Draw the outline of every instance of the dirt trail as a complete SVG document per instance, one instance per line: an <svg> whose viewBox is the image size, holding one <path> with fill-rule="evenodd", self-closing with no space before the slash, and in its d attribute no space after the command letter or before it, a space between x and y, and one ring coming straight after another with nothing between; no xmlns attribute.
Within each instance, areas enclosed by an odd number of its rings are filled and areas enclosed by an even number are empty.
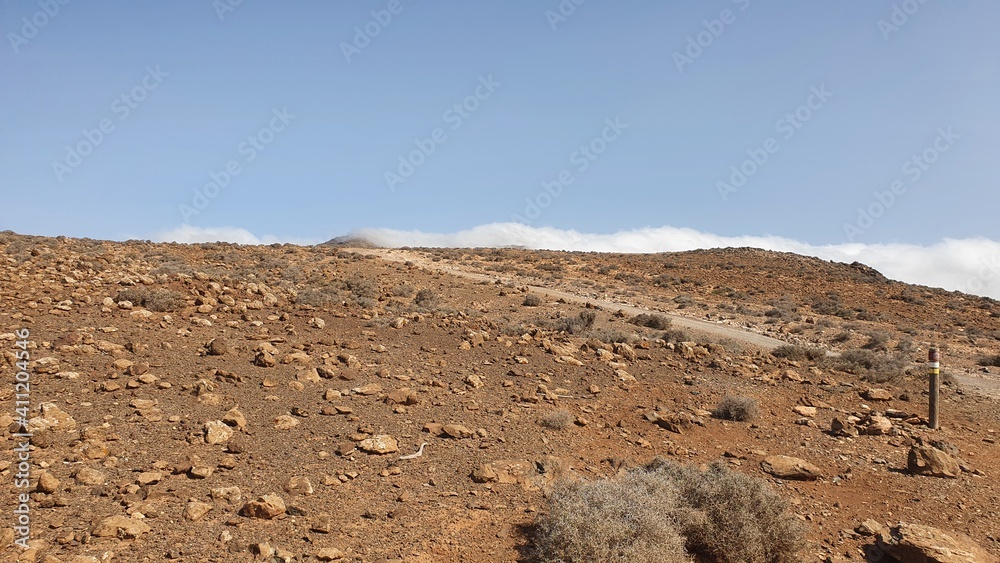
<svg viewBox="0 0 1000 563"><path fill-rule="evenodd" d="M411 262L424 268L473 280L510 283L520 286L527 285L532 292L552 298L583 304L588 303L605 309L620 310L632 315L654 311L670 318L675 326L708 334L720 338L728 338L767 350L787 343L780 340L749 331L718 323L678 315L663 311L589 297L562 290L527 284L515 277L495 275L488 275L467 271L453 265L434 262L418 252L399 249L357 249L359 253L375 255L386 260L397 262Z"/></svg>
<svg viewBox="0 0 1000 563"><path fill-rule="evenodd" d="M465 270L458 266L433 261L420 252L400 249L377 248L379 249L353 249L360 253L374 255L386 260L403 263L410 262L426 269L478 281L510 283L519 286L527 286L533 292L554 299L562 299L568 302L586 304L612 310L620 310L632 315L654 311L670 318L674 326L720 338L726 338L766 350L770 350L787 343L775 338L727 325L674 314L668 312L581 295L568 291L527 284L518 278L509 276L482 274ZM961 373L949 372L964 387L985 396L1000 399L1000 378Z"/></svg>
<svg viewBox="0 0 1000 563"><path fill-rule="evenodd" d="M965 388L989 397L1000 399L1000 379L995 376L972 375L963 373L948 373L953 377Z"/></svg>

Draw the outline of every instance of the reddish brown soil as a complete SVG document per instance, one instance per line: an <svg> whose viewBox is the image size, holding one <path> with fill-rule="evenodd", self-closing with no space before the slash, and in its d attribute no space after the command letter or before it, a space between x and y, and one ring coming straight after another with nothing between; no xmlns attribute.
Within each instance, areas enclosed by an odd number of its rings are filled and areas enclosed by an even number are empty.
<svg viewBox="0 0 1000 563"><path fill-rule="evenodd" d="M863 520L919 522L967 534L993 553L1000 554L999 415L991 374L981 372L976 360L999 352L1000 305L993 301L877 279L871 272L803 257L752 250L723 250L648 256L496 250L386 251L312 247L115 243L2 234L0 240L0 377L11 384L0 389L8 453L0 455L5 558L64 562L83 555L114 561L245 561L272 547L289 560L314 562L320 549L336 547L347 561L517 561L551 484L560 477L602 478L660 455L700 465L722 459L740 471L768 479L810 527L803 561L835 556L859 560L869 540L852 532ZM755 339L686 329L699 354L658 339L662 331L636 327L611 302L670 312L788 341L844 350L866 344L870 333L884 331L886 350L902 348L915 366L904 376L873 386L858 375L774 357ZM18 329L30 329L30 349L32 364L32 417L43 403L53 403L76 421L36 433L32 440L33 487L42 469L59 481L52 491L31 493L31 551L12 546L16 493L14 391ZM922 363L929 342L941 343L952 384L943 386L941 430L896 420L893 435L843 438L829 434L831 418L890 408L926 417L927 403ZM711 410L726 394L755 397L763 411L753 423L729 422L708 418L678 435L647 421L648 413ZM908 447L918 437L954 443L970 471L953 480L906 474ZM824 471L816 482L778 481L761 472L760 460L773 453L804 458ZM169 310L141 313L104 300L134 289L169 289L184 298ZM94 527L105 517L130 513L151 528L136 539L94 537ZM203 428L237 406L248 422L225 444L207 444ZM240 515L245 503L270 492L281 496L288 510L272 520ZM524 471L518 482L476 483L470 476L485 463L504 468L518 462ZM354 450L359 441L376 435L395 437L401 451L381 456ZM593 329L574 335L555 332L554 325L583 311L598 313ZM537 307L522 307L529 284L591 300L592 305L549 296ZM621 333L632 338L634 357L626 350L602 359L596 351ZM538 423L548 412L565 409L579 422L557 431ZM463 424L473 435L460 439L426 432L428 423ZM808 426L792 408L809 399L827 403ZM867 401L859 393L871 386L888 389L895 398L888 403ZM193 499L213 508L197 522L185 519L184 510ZM274 367L253 365L263 342L276 347ZM315 492L303 495L285 490L292 477L307 477ZM242 500L212 499L211 490L239 486ZM85 485L77 476L81 468L99 470L105 482ZM412 389L411 405L392 404L392 391ZM441 267L486 275L478 280L434 270ZM206 353L212 339L228 344L224 355ZM274 427L283 414L299 423L288 430ZM421 458L399 460L427 442ZM372 384L382 388L367 394L352 391ZM560 357L567 349L582 366ZM545 340L566 349L549 352Z"/></svg>

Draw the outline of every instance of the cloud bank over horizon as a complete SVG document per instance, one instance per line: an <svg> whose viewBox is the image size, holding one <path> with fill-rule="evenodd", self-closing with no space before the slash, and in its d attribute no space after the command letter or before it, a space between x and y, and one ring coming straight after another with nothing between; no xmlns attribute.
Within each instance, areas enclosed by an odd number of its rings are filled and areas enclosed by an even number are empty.
<svg viewBox="0 0 1000 563"><path fill-rule="evenodd" d="M840 262L861 262L874 268L890 278L909 283L936 287L1000 299L1000 242L985 238L946 239L929 246L901 243L816 245L777 236L722 236L690 229L665 226L598 234L544 227L534 227L517 223L492 223L453 233L431 233L380 228L359 229L349 234L385 247L489 247L522 246L527 249L635 253L677 252L699 249L733 247L752 247L799 254ZM298 244L314 244L322 241L295 240L268 235L259 238L245 228L204 228L184 225L176 229L154 235L153 241L196 242L225 241L243 244L269 244L275 242L290 242Z"/></svg>
<svg viewBox="0 0 1000 563"><path fill-rule="evenodd" d="M312 245L322 241L270 235L257 236L247 229L236 227L198 227L185 224L168 231L156 232L150 236L150 240L157 242L193 243L216 242L226 242L249 245L266 245L276 243L289 243L303 245Z"/></svg>

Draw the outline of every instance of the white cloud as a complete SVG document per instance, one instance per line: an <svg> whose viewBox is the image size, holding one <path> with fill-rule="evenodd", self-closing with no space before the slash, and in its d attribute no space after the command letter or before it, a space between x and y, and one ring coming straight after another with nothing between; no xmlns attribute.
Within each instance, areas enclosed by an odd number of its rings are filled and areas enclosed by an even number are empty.
<svg viewBox="0 0 1000 563"><path fill-rule="evenodd" d="M768 236L749 236L727 237L686 228L664 227L638 229L607 234L596 234L545 227L533 227L517 223L493 223L454 233L431 233L385 229L361 229L350 234L386 247L488 247L521 246L531 249L640 253L670 252L723 247L753 247L794 253L847 263L858 261L874 268L890 278L910 283L937 287L1000 299L1000 243L985 238L947 239L930 246L906 244L864 244L858 243L817 246L787 238ZM151 240L187 243L225 241L250 245L283 242L310 245L321 241L284 238L268 235L258 237L246 229L233 227L206 228L182 225L177 228L154 235Z"/></svg>
<svg viewBox="0 0 1000 563"><path fill-rule="evenodd" d="M170 230L156 233L149 237L155 242L199 243L206 242L227 242L250 245L265 245L277 242L285 242L304 245L311 245L321 241L301 239L282 238L272 235L266 235L258 237L248 230L236 227L198 227L185 224Z"/></svg>
<svg viewBox="0 0 1000 563"><path fill-rule="evenodd" d="M859 261L874 268L890 278L910 283L932 286L1000 299L1000 243L985 238L947 239L930 246L906 244L862 244L858 243L817 246L787 238L767 236L749 236L727 237L685 228L666 227L648 228L605 234L592 234L546 227L537 228L515 223L493 223L454 233L442 234L386 229L363 229L352 233L384 246L479 247L523 246L530 249L652 253L726 247L755 247L770 250L790 252L841 262Z"/></svg>

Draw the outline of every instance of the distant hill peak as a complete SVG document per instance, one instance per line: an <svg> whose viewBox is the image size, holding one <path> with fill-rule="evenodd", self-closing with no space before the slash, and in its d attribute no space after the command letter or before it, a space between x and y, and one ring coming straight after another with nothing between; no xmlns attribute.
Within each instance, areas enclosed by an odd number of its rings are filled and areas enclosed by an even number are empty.
<svg viewBox="0 0 1000 563"><path fill-rule="evenodd" d="M321 244L321 246L336 246L354 248L379 248L380 246L362 237L349 234L336 237Z"/></svg>

